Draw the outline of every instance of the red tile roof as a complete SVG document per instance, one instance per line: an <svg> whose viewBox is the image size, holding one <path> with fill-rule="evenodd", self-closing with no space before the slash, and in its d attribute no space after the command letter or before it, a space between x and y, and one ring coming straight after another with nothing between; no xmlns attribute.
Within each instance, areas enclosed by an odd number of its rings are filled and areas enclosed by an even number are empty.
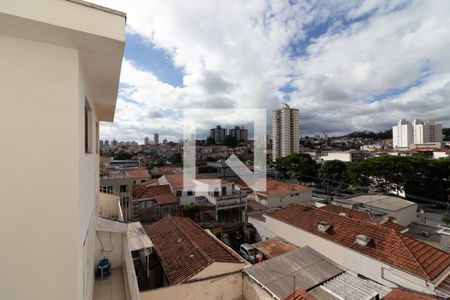
<svg viewBox="0 0 450 300"><path fill-rule="evenodd" d="M433 280L447 268L450 266L450 254L422 242L413 239L390 228L339 215L328 211L297 204L268 213L267 216L277 219L291 225L342 245L353 250L369 256L403 270L429 280ZM372 244L368 247L359 246L354 241L357 234L363 234L372 239ZM318 230L317 225L317 221L325 221L331 225L331 228L325 233Z"/></svg>
<svg viewBox="0 0 450 300"><path fill-rule="evenodd" d="M286 183L271 179L268 178L266 182L266 191L262 192L258 192L256 193L261 194L269 196L275 196L275 195L291 193L296 192L302 192L310 190L311 188L307 186L296 183Z"/></svg>
<svg viewBox="0 0 450 300"><path fill-rule="evenodd" d="M188 218L168 216L152 224L145 227L146 230L161 260L161 264L171 286L183 282L192 277L210 265L215 262L238 263L245 264L236 254L224 246L216 239L207 233L190 219Z"/></svg>
<svg viewBox="0 0 450 300"><path fill-rule="evenodd" d="M138 185L133 188L133 199L143 199L152 198L156 200L159 205L177 204L178 202L176 197L172 193L169 185L156 185L158 186L150 185Z"/></svg>
<svg viewBox="0 0 450 300"><path fill-rule="evenodd" d="M173 174L170 174L164 175L170 185L174 188L183 188L183 182L184 184L183 176L184 178L183 173L177 173ZM195 187L195 185L193 181L191 180L187 180L187 181L184 185L184 187Z"/></svg>
<svg viewBox="0 0 450 300"><path fill-rule="evenodd" d="M124 169L125 174L130 178L139 178L150 177L150 175L147 169L145 168L134 168L132 169Z"/></svg>
<svg viewBox="0 0 450 300"><path fill-rule="evenodd" d="M389 228L391 228L399 232L401 232L407 228L399 224L395 223L391 220L388 220L374 216L368 212L359 211L354 209L344 207L337 205L327 205L319 208L319 209L338 214L351 218L358 220L380 225Z"/></svg>
<svg viewBox="0 0 450 300"><path fill-rule="evenodd" d="M292 292L283 298L282 300L316 300L316 298L312 295L308 293L303 289L297 289L293 292Z"/></svg>
<svg viewBox="0 0 450 300"><path fill-rule="evenodd" d="M427 295L415 292L406 291L406 290L397 289L393 289L391 292L386 295L383 299L386 300L436 300L437 298Z"/></svg>

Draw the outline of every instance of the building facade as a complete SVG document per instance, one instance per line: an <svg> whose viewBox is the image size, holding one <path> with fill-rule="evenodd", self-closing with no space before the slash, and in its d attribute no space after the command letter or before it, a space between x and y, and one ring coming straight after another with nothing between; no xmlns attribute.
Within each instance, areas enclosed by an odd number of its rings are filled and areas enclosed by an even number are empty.
<svg viewBox="0 0 450 300"><path fill-rule="evenodd" d="M229 130L230 136L234 137L238 142L244 142L248 141L248 129L242 128L244 127L240 128L239 126L235 126L234 128Z"/></svg>
<svg viewBox="0 0 450 300"><path fill-rule="evenodd" d="M159 143L159 135L160 134L156 133L154 135L154 142L157 146Z"/></svg>
<svg viewBox="0 0 450 300"><path fill-rule="evenodd" d="M412 124L404 119L403 119L398 122L396 126L393 126L392 130L393 134L393 148L405 148L410 147L414 140L414 133Z"/></svg>
<svg viewBox="0 0 450 300"><path fill-rule="evenodd" d="M290 108L288 104L282 103L280 109L272 111L272 158L275 162L277 158L286 156L290 154L299 152L300 148L299 142L300 138L299 117L299 109Z"/></svg>
<svg viewBox="0 0 450 300"><path fill-rule="evenodd" d="M212 128L210 131L210 136L214 141L215 143L220 144L218 143L223 143L227 134L227 130L218 125L217 124L216 128Z"/></svg>
<svg viewBox="0 0 450 300"><path fill-rule="evenodd" d="M414 133L414 144L418 144L437 143L441 143L443 140L442 128L442 124L435 123L434 121L427 121L415 120L412 122Z"/></svg>
<svg viewBox="0 0 450 300"><path fill-rule="evenodd" d="M0 2L0 55L3 59L0 71L0 79L4 85L2 107L0 111L0 124L2 128L10 128L14 123L14 130L5 130L2 134L2 140L10 146L4 149L4 155L9 158L2 164L2 170L9 175L3 178L3 197L15 201L5 201L0 215L2 243L17 247L2 247L0 262L2 269L0 299L92 299L96 258L96 237L100 198L99 187L99 121L112 121L114 117L125 38L125 14L85 2L48 0L37 1L7 0ZM33 179L27 189L23 189L23 181L19 169L24 167ZM32 280L25 280L22 271L32 275ZM28 142L34 146L33 153L29 153Z"/></svg>

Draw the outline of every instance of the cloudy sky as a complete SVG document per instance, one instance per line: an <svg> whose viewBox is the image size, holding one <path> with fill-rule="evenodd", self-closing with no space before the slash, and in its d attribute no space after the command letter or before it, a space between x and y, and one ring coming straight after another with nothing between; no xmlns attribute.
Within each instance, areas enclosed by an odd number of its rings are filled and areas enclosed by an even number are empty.
<svg viewBox="0 0 450 300"><path fill-rule="evenodd" d="M218 108L217 113L199 116L197 127L206 129L221 123L225 127L248 124L248 116L244 108L266 108L269 114L282 101L300 109L301 135L308 135L320 132L337 135L355 130L380 130L389 128L399 119L432 119L450 127L450 0L411 1L391 0L343 1L191 0L96 0L92 2L127 12L126 48L122 67L120 91L114 123L103 123L101 133L103 139L134 140L142 142L144 137L158 132L161 139L177 140L182 136L182 112L190 108ZM236 113L232 118L221 112L222 108L243 108L243 113Z"/></svg>

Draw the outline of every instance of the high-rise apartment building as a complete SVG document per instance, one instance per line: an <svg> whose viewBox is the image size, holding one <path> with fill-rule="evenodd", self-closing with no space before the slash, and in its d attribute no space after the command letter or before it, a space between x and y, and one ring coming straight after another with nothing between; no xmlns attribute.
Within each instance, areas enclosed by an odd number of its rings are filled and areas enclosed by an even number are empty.
<svg viewBox="0 0 450 300"><path fill-rule="evenodd" d="M293 153L299 152L299 141L300 137L299 118L299 109L290 108L289 104L282 103L279 109L272 111L272 159L275 160L280 157L283 157Z"/></svg>
<svg viewBox="0 0 450 300"><path fill-rule="evenodd" d="M154 136L154 142L157 146L159 143L159 133L155 133Z"/></svg>
<svg viewBox="0 0 450 300"><path fill-rule="evenodd" d="M414 140L413 135L414 137L414 132L412 124L404 119L399 120L399 121L395 127L394 125L392 129L393 141L393 148L403 148L410 147Z"/></svg>
<svg viewBox="0 0 450 300"><path fill-rule="evenodd" d="M398 122L397 126L393 126L393 148L408 148L414 145L422 145L432 143L441 143L443 140L442 128L442 124L439 124L432 121L423 121L416 119L412 123L403 119Z"/></svg>
<svg viewBox="0 0 450 300"><path fill-rule="evenodd" d="M415 120L412 122L414 133L414 144L439 143L443 141L442 124L435 123L434 121L427 121Z"/></svg>
<svg viewBox="0 0 450 300"><path fill-rule="evenodd" d="M116 104L125 40L126 14L83 1L37 0L32 2L24 0L2 0L0 4L0 56L2 61L0 71L3 99L0 111L0 127L7 130L2 130L2 140L7 146L1 152L7 158L2 164L3 175L1 181L3 200L0 215L0 233L2 246L0 250L0 299L62 299L71 300L92 299L96 264L106 252L100 254L99 236L103 241L126 240L126 223L115 221L99 222L103 204L108 203L115 208L118 217L117 197L100 193L99 184L99 121L113 121ZM24 181L18 169L25 169L27 174L32 180L26 182L27 188L23 189ZM116 268L123 265L124 258L117 256L117 260L110 260ZM122 244L115 244L116 253L122 253ZM33 144L33 152L29 152L29 144Z"/></svg>
<svg viewBox="0 0 450 300"><path fill-rule="evenodd" d="M150 143L150 141L149 137L145 137L144 140L144 145L149 145Z"/></svg>
<svg viewBox="0 0 450 300"><path fill-rule="evenodd" d="M223 143L227 134L227 130L218 125L217 124L216 128L211 129L210 132L210 136L215 142L216 143Z"/></svg>
<svg viewBox="0 0 450 300"><path fill-rule="evenodd" d="M248 129L242 128L244 127L235 126L234 128L229 130L230 136L234 137L239 142L244 141L244 142L248 141Z"/></svg>

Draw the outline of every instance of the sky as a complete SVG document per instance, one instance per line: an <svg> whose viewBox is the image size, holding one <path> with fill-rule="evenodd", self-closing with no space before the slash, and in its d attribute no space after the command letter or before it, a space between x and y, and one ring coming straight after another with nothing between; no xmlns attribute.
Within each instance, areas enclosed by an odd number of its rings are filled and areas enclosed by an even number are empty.
<svg viewBox="0 0 450 300"><path fill-rule="evenodd" d="M91 2L127 12L126 42L114 123L101 123L101 138L108 139L143 141L144 137L159 132L160 138L177 141L183 136L183 114L189 113L189 109L216 109L210 113L197 115L198 137L206 136L208 129L220 124L226 128L243 125L252 127L246 108L265 108L269 122L271 113L282 101L300 110L300 130L302 136L324 132L330 135L340 135L356 130L369 130L376 131L388 129L400 119L414 119L435 120L448 127L450 121L450 0L411 1L397 0L338 1L194 0L95 0ZM226 114L226 108L237 108L239 112L231 116Z"/></svg>

